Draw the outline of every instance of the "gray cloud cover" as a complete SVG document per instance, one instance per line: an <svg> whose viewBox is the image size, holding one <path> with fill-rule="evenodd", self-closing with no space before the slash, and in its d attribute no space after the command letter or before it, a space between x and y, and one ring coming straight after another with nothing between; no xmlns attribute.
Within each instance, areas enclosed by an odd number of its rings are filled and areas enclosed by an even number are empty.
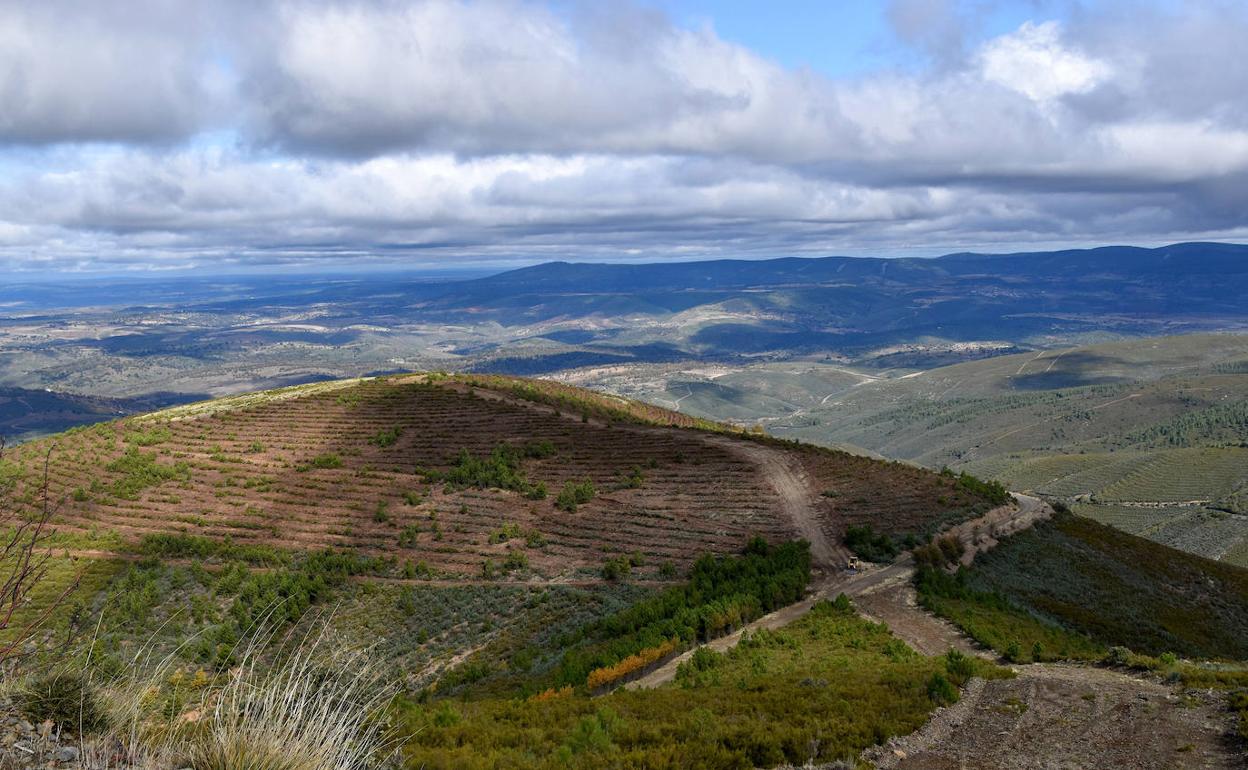
<svg viewBox="0 0 1248 770"><path fill-rule="evenodd" d="M1248 13L1239 3L1185 3L1181 13L1140 9L1136 3L1074 11L1066 23L1038 20L971 46L955 2L901 0L890 9L899 40L922 51L928 66L841 79L784 67L707 29L682 29L654 11L624 5L559 14L544 5L509 0L404 2L184 3L150 0L128 3L0 0L0 263L12 270L154 267L377 256L388 259L600 258L908 251L1248 236L1248 58L1242 51Z"/></svg>

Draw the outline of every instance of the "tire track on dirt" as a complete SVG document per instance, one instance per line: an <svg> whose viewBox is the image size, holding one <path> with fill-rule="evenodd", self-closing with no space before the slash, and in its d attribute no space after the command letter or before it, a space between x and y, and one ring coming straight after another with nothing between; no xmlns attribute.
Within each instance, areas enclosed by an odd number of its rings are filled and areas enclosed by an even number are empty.
<svg viewBox="0 0 1248 770"><path fill-rule="evenodd" d="M813 567L823 571L839 570L848 563L849 551L843 546L832 541L823 530L816 504L818 495L810 483L806 474L794 460L782 451L744 439L730 439L725 437L708 435L703 442L723 448L754 464L779 497L783 513L803 539L810 543Z"/></svg>

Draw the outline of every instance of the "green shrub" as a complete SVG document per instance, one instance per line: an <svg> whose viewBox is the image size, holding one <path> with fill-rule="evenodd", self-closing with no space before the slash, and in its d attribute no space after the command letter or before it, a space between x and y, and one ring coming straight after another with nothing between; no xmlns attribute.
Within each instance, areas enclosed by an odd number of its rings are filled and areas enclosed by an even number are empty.
<svg viewBox="0 0 1248 770"><path fill-rule="evenodd" d="M1011 501L1012 497L1001 483L995 480L984 481L968 473L964 472L957 476L955 487L959 490L967 492L984 498L993 505L1003 505Z"/></svg>
<svg viewBox="0 0 1248 770"><path fill-rule="evenodd" d="M957 702L959 698L958 690L943 673L936 672L931 675L927 682L926 687L928 696L933 703L939 706L946 706Z"/></svg>
<svg viewBox="0 0 1248 770"><path fill-rule="evenodd" d="M166 427L158 426L145 431L141 431L128 434L125 438L125 441L140 447L148 447L160 444L168 441L172 439L172 432Z"/></svg>
<svg viewBox="0 0 1248 770"><path fill-rule="evenodd" d="M516 524L508 522L501 527L490 534L488 540L490 544L498 544L510 541L510 540L520 538L522 534L521 528Z"/></svg>
<svg viewBox="0 0 1248 770"><path fill-rule="evenodd" d="M1022 657L1021 646L1017 640L1011 640L1007 645L1004 654L1005 659L1012 663L1017 663L1022 661Z"/></svg>
<svg viewBox="0 0 1248 770"><path fill-rule="evenodd" d="M631 563L627 557L617 557L607 561L602 568L602 575L604 579L612 581L618 581L627 579L631 573Z"/></svg>
<svg viewBox="0 0 1248 770"><path fill-rule="evenodd" d="M976 674L977 668L975 659L952 647L946 654L945 659L946 672L953 683L958 686L962 686L969 679Z"/></svg>
<svg viewBox="0 0 1248 770"><path fill-rule="evenodd" d="M771 546L760 538L753 538L741 556L703 556L694 563L684 584L673 586L581 629L564 653L550 685L580 685L592 670L608 667L640 651L677 638L684 644L714 638L766 613L801 599L810 576L809 544L802 542ZM622 555L607 562L602 573L608 579L620 580L631 572L631 562Z"/></svg>
<svg viewBox="0 0 1248 770"><path fill-rule="evenodd" d="M373 518L376 523L389 523L391 519L389 514L388 505L385 501L379 501L375 510Z"/></svg>
<svg viewBox="0 0 1248 770"><path fill-rule="evenodd" d="M142 452L132 446L124 455L108 464L105 470L122 474L121 478L114 481L111 487L112 494L116 497L128 500L138 499L139 493L148 488L157 486L173 479L188 480L190 476L188 463L182 462L170 465L157 462L155 454Z"/></svg>
<svg viewBox="0 0 1248 770"><path fill-rule="evenodd" d="M380 448L386 448L394 445L402 433L402 429L396 426L389 429L385 429L380 431L369 439L369 443Z"/></svg>
<svg viewBox="0 0 1248 770"><path fill-rule="evenodd" d="M450 469L443 473L431 472L426 474L427 480L444 482L450 489L479 488L494 488L513 491L532 497L539 493L539 488L528 481L521 467L521 462L526 456L531 456L529 446L520 447L502 442L494 448L486 459L475 457L466 449L461 449ZM544 486L540 490L544 497ZM539 453L545 450L531 450Z"/></svg>
<svg viewBox="0 0 1248 770"><path fill-rule="evenodd" d="M596 490L592 481L588 480L581 482L566 482L556 499L555 506L559 509L573 514L577 509L579 505L587 503L595 497Z"/></svg>
<svg viewBox="0 0 1248 770"><path fill-rule="evenodd" d="M343 467L343 462L340 456L336 453L323 453L314 457L306 464L305 468L320 469L337 469Z"/></svg>
<svg viewBox="0 0 1248 770"><path fill-rule="evenodd" d="M503 570L507 572L528 569L529 565L529 561L528 557L524 552L517 550L512 550L508 552L503 564Z"/></svg>
<svg viewBox="0 0 1248 770"><path fill-rule="evenodd" d="M403 548L411 548L418 544L418 537L421 531L419 525L408 525L401 530L398 536L398 545Z"/></svg>
<svg viewBox="0 0 1248 770"><path fill-rule="evenodd" d="M220 540L204 536L164 533L145 534L139 545L140 552L150 556L173 558L217 559L243 562L261 566L285 565L291 562L291 555L268 545L256 544L237 544L228 537Z"/></svg>
<svg viewBox="0 0 1248 770"><path fill-rule="evenodd" d="M1110 648L1105 657L1104 662L1109 665L1122 667L1126 667L1131 663L1132 655L1131 651L1127 648L1122 646L1115 646Z"/></svg>
<svg viewBox="0 0 1248 770"><path fill-rule="evenodd" d="M96 733L108 726L106 715L95 689L86 677L81 674L64 671L57 671L52 673L39 675L20 683L13 693L13 701L18 710L31 722L36 725L49 720L59 729L75 733Z"/></svg>
<svg viewBox="0 0 1248 770"><path fill-rule="evenodd" d="M873 562L888 562L897 556L899 549L891 537L886 534L874 532L870 524L861 526L851 526L847 529L844 541L846 546L862 559Z"/></svg>
<svg viewBox="0 0 1248 770"><path fill-rule="evenodd" d="M1238 734L1241 739L1248 739L1248 690L1243 690L1232 694L1229 699L1229 706L1233 712L1237 712L1237 730Z"/></svg>

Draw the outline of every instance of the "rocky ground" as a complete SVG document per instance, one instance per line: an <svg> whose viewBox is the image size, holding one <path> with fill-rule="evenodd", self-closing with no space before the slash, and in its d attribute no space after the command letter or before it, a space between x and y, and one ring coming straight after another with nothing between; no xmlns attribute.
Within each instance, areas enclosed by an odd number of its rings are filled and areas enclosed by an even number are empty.
<svg viewBox="0 0 1248 770"><path fill-rule="evenodd" d="M863 758L882 770L1051 770L1070 768L1132 768L1140 770L1191 768L1239 768L1248 764L1248 756L1230 740L1231 719L1223 693L1176 690L1160 682L1102 668L1055 664L1020 665L1015 680L972 681L959 703L940 711L921 730L865 752Z"/></svg>
<svg viewBox="0 0 1248 770"><path fill-rule="evenodd" d="M77 737L63 733L49 721L36 725L16 713L6 710L0 718L0 731L4 732L0 740L0 768L50 768L79 766L81 757L81 749Z"/></svg>

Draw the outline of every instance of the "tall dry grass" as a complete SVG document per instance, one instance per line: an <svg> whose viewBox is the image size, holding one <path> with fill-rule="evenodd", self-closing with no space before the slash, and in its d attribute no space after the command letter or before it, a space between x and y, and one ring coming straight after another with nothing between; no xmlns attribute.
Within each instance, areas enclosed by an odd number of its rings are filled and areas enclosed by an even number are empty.
<svg viewBox="0 0 1248 770"><path fill-rule="evenodd" d="M387 708L396 690L365 650L343 650L329 643L330 615L308 624L306 633L279 640L272 630L253 633L240 645L239 663L190 695L172 693L169 684L177 651L155 662L136 654L126 674L102 685L87 685L108 713L109 728L105 734L81 739L78 766L84 770L287 770L367 770L383 764L395 751L399 743L387 720Z"/></svg>
<svg viewBox="0 0 1248 770"><path fill-rule="evenodd" d="M396 744L384 714L394 692L370 659L368 651L331 649L326 640L329 622L322 622L297 644L278 645L275 654L264 636L254 638L245 648L239 665L229 673L225 684L208 692L179 739L188 764L196 770L362 770L374 766Z"/></svg>

